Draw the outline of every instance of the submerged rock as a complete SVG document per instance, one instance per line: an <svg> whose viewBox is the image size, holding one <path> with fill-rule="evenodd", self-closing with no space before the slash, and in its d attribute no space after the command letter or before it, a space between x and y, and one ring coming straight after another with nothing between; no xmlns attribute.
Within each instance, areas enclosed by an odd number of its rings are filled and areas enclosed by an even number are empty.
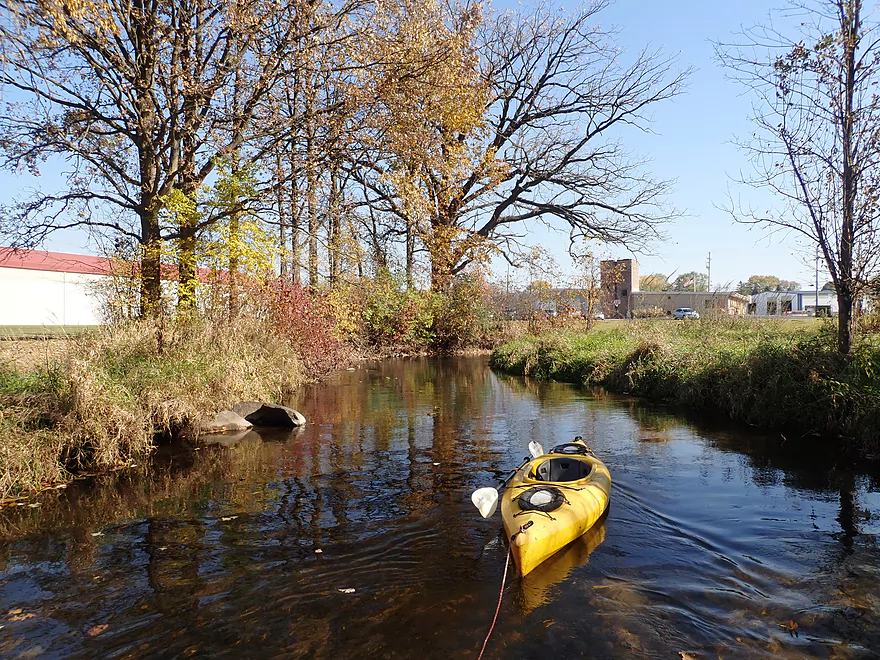
<svg viewBox="0 0 880 660"><path fill-rule="evenodd" d="M199 440L201 444L208 445L220 445L230 447L249 442L261 442L262 438L258 433L252 430L241 430L239 431L233 431L200 436Z"/></svg>
<svg viewBox="0 0 880 660"><path fill-rule="evenodd" d="M291 408L275 404L251 401L238 403L233 407L233 411L255 426L294 428L306 424L306 419L302 414Z"/></svg>
<svg viewBox="0 0 880 660"><path fill-rule="evenodd" d="M216 414L213 420L206 420L200 425L199 434L210 434L231 432L244 431L248 430L253 427L253 423L247 420L240 414L229 410L225 410Z"/></svg>

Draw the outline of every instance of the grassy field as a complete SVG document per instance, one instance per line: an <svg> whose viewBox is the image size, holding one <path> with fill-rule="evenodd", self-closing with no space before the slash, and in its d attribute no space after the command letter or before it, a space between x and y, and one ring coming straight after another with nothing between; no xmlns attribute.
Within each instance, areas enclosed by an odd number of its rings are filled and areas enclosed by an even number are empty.
<svg viewBox="0 0 880 660"><path fill-rule="evenodd" d="M828 325L828 320L820 318L786 317L771 319L753 316L747 316L721 320L703 319L703 323L726 323L730 321L740 324L742 328L748 328L748 323L756 326L771 327L780 332L792 332L802 330L818 331ZM594 331L612 330L616 328L624 328L634 323L655 324L662 328L671 325L691 323L694 321L688 320L677 321L669 318L661 319L636 321L625 319L609 319L596 322L593 327Z"/></svg>
<svg viewBox="0 0 880 660"><path fill-rule="evenodd" d="M814 435L845 438L849 444L867 454L875 454L880 446L880 378L875 370L880 364L880 342L877 335L861 336L850 359L836 354L834 326L820 319L789 319L777 321L750 319L690 321L605 321L597 323L589 332L561 329L524 337L503 345L492 354L492 366L505 371L540 378L602 386L611 391L638 395L703 409L720 409L734 419L769 428L784 430L787 437Z"/></svg>
<svg viewBox="0 0 880 660"><path fill-rule="evenodd" d="M58 338L70 336L80 336L83 334L97 331L99 327L90 325L74 326L46 326L30 325L4 326L0 325L0 340L14 340L34 338Z"/></svg>

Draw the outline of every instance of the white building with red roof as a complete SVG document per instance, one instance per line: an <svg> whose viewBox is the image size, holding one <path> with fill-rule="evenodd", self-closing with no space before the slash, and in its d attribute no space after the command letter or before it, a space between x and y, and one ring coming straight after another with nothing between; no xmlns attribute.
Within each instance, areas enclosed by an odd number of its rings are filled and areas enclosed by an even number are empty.
<svg viewBox="0 0 880 660"><path fill-rule="evenodd" d="M111 261L102 257L36 250L18 250L0 247L0 326L60 326L97 325L101 323L100 302L96 293L100 282L105 281L111 275Z"/></svg>

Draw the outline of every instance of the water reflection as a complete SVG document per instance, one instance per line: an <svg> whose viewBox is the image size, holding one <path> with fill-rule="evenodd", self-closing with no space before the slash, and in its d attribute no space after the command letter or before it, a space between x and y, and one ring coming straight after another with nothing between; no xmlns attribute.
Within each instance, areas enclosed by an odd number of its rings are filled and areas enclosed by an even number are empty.
<svg viewBox="0 0 880 660"><path fill-rule="evenodd" d="M525 578L511 582L487 656L498 658L595 657L677 657L680 650L704 657L870 657L879 646L880 508L876 474L838 459L820 443L813 447L658 406L565 385L496 376L480 358L400 360L365 365L305 391L292 404L306 414L310 424L294 433L247 433L233 442L189 452L162 451L151 463L40 495L41 506L0 510L0 656L167 657L194 655L244 657L474 657L494 611L506 549L499 541L499 520L482 520L469 503L469 494L520 462L531 438L551 447L582 433L610 467L614 481L610 511L602 525ZM781 626L796 621L798 637Z"/></svg>
<svg viewBox="0 0 880 660"><path fill-rule="evenodd" d="M526 616L537 608L550 603L554 600L554 588L570 577L573 571L585 565L593 551L605 540L605 528L607 513L581 537L556 553L520 580L514 597L522 615Z"/></svg>

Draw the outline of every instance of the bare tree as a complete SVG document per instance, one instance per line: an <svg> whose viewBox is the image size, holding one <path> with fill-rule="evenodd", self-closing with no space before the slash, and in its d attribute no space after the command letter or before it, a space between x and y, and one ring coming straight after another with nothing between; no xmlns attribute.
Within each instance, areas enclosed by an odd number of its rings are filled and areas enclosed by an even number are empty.
<svg viewBox="0 0 880 660"><path fill-rule="evenodd" d="M793 26L786 32L771 25L752 28L744 33L744 44L717 44L718 55L731 74L754 94L753 121L757 129L752 138L742 144L755 166L755 175L744 182L771 189L785 204L775 213L759 213L733 206L729 209L737 220L794 232L820 248L838 295L839 309L837 350L844 355L852 348L855 304L880 266L880 238L877 234L880 186L880 102L876 89L880 79L880 42L876 24L863 15L862 0L804 0L793 3L780 17Z"/></svg>
<svg viewBox="0 0 880 660"><path fill-rule="evenodd" d="M292 263L289 275L298 282L304 265L310 286L318 285L325 264L328 278L331 282L340 274L345 260L341 255L347 207L345 177L341 175L339 164L343 153L350 149L351 135L359 107L353 79L358 71L351 54L363 48L363 36L369 25L374 9L366 2L351 0L344 6L345 13L330 5L315 10L310 19L311 27L294 42L295 63L273 93L270 102L276 128L270 132L267 168L272 173L273 198L285 255Z"/></svg>
<svg viewBox="0 0 880 660"><path fill-rule="evenodd" d="M420 110L425 121L417 125L413 136L396 144L406 148L361 164L370 202L377 210L400 218L408 229L414 226L431 260L433 287L443 290L453 277L489 249L499 251L512 263L518 263L524 253L524 222L534 220L568 227L573 246L583 238L641 247L660 236L659 226L675 213L664 205L670 182L654 180L644 172L644 163L628 154L619 139L627 129L647 130L651 107L680 93L688 72L673 72L673 62L656 53L640 52L626 66L612 34L596 27L596 16L608 3L602 0L569 13L539 6L531 11L498 13L481 22L474 19L475 7L465 6L444 19L451 47L437 38L438 50L458 59L458 67L446 78L456 114L436 99L436 84L421 95L412 81L419 73L415 65L409 77L390 71L397 85L409 85L411 107ZM461 117L472 103L481 103L477 117ZM467 69L472 54L477 80L471 84ZM412 208L428 211L419 223L413 219ZM407 181L401 183L401 172L410 171ZM455 105L456 96L468 99ZM403 94L388 94L397 101ZM437 76L436 66L427 74Z"/></svg>

